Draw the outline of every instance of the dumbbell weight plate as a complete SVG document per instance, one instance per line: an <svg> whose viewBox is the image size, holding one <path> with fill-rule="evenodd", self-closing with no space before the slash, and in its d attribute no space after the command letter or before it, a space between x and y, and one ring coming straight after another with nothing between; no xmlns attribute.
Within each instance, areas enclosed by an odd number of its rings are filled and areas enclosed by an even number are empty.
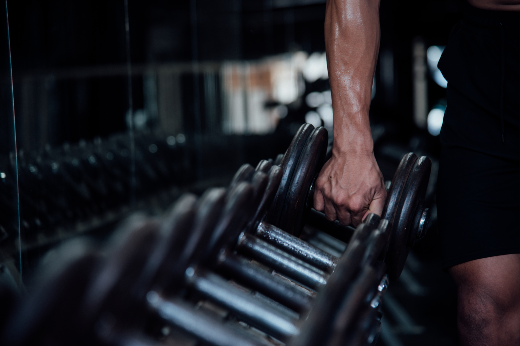
<svg viewBox="0 0 520 346"><path fill-rule="evenodd" d="M80 252L73 255L77 258L69 259L68 264L49 277L43 285L11 315L9 321L3 329L3 333L0 337L0 345L25 346L46 344L45 341L63 345L72 344L77 340L77 333L74 316L83 296L86 287L96 267L99 256L87 250L86 252L76 248Z"/></svg>
<svg viewBox="0 0 520 346"><path fill-rule="evenodd" d="M91 330L103 313L108 311L112 314L117 314L117 320L122 320L128 323L134 323L126 319L133 317L138 317L145 313L140 310L140 304L136 304L134 287L141 275L148 259L153 250L159 235L159 222L143 221L130 231L126 233L124 239L102 264L100 269L93 279L86 292L84 301L80 310L80 324Z"/></svg>
<svg viewBox="0 0 520 346"><path fill-rule="evenodd" d="M396 233L396 221L400 202L406 183L408 177L418 157L413 153L407 153L401 160L392 180L390 188L387 192L387 197L383 211L384 218L389 222L387 230L388 238L388 245L392 238L392 234ZM387 244L387 248L385 252L389 249Z"/></svg>
<svg viewBox="0 0 520 346"><path fill-rule="evenodd" d="M360 267L351 264L360 262L364 254L365 249L360 242L356 240L350 243L345 252L338 263L335 271L329 279L326 286L319 292L313 307L305 321L302 325L300 334L289 341L288 345L293 346L306 346L323 345L330 336L338 306L342 301L345 293L357 276Z"/></svg>
<svg viewBox="0 0 520 346"><path fill-rule="evenodd" d="M393 280L398 279L403 269L409 250L409 239L414 236L417 231L415 223L417 219L418 213L422 214L425 197L431 169L431 161L426 157L422 157L415 162L406 182L397 210L396 216L387 254L385 261L388 267L387 271L390 279Z"/></svg>
<svg viewBox="0 0 520 346"><path fill-rule="evenodd" d="M267 173L262 172L260 171L256 171L252 177L250 181L252 185L254 192L254 199L253 206L258 206L264 194L268 184L269 180Z"/></svg>
<svg viewBox="0 0 520 346"><path fill-rule="evenodd" d="M146 261L146 265L141 276L135 283L137 294L139 297L143 297L151 289L155 286L163 287L170 277L175 276L175 271L183 260L185 260L184 256L188 256L186 242L193 236L193 223L196 215L197 199L195 195L189 194L185 194L175 203L171 211L162 223L160 229L160 234L152 252Z"/></svg>
<svg viewBox="0 0 520 346"><path fill-rule="evenodd" d="M243 164L236 173L232 179L230 186L231 187L235 186L238 182L249 181L250 181L253 176L255 172L255 169L249 164Z"/></svg>
<svg viewBox="0 0 520 346"><path fill-rule="evenodd" d="M208 244L205 256L204 261L211 261L215 259L220 251L228 247L230 243L235 242L240 232L243 231L253 212L253 207L254 191L252 185L246 182L240 182L228 192L226 199L226 203L220 219L215 228Z"/></svg>
<svg viewBox="0 0 520 346"><path fill-rule="evenodd" d="M284 155L285 154L278 154L273 163L273 165L278 165L278 167L281 163L283 159Z"/></svg>
<svg viewBox="0 0 520 346"><path fill-rule="evenodd" d="M280 164L282 171L282 178L277 192L271 208L267 217L268 222L277 226L280 220L286 196L288 191L291 186L291 181L297 165L300 155L304 149L311 134L314 129L314 126L309 124L302 125L293 139Z"/></svg>
<svg viewBox="0 0 520 346"><path fill-rule="evenodd" d="M197 202L195 219L193 225L189 238L185 244L181 254L172 266L168 273L164 272L161 276L162 281L157 282L159 286L164 285L164 292L171 293L182 286L185 271L187 267L204 256L213 231L221 215L225 203L226 189L215 188L207 191Z"/></svg>
<svg viewBox="0 0 520 346"><path fill-rule="evenodd" d="M311 134L299 158L287 191L278 223L274 225L295 236L299 236L303 227L304 221L304 211L307 205L307 197L312 183L318 173L325 163L325 159L328 139L328 134L326 128L320 127L314 130Z"/></svg>
<svg viewBox="0 0 520 346"><path fill-rule="evenodd" d="M376 296L378 284L384 275L384 266L376 268L369 266L365 266L358 277L349 289L348 293L346 293L342 303L338 310L338 313L335 319L332 333L333 335L328 345L332 346L349 345L359 345L359 343L347 343L344 341L355 339L358 334L363 334L363 330L358 328L360 320L364 313L373 309L370 305L371 300Z"/></svg>
<svg viewBox="0 0 520 346"><path fill-rule="evenodd" d="M257 166L255 170L258 171L264 172L264 173L268 174L269 171L273 165L272 162L271 158L270 160L261 160Z"/></svg>
<svg viewBox="0 0 520 346"><path fill-rule="evenodd" d="M259 203L254 205L258 205L252 220L252 227L249 231L256 232L257 227L260 222L266 215L274 199L280 184L283 172L279 166L273 165L270 169L268 175L268 182L267 186Z"/></svg>

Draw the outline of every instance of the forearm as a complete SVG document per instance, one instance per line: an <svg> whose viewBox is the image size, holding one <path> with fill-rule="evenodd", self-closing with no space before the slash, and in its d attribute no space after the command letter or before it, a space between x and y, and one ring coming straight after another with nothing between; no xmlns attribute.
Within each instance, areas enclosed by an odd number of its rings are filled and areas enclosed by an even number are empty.
<svg viewBox="0 0 520 346"><path fill-rule="evenodd" d="M380 33L379 24L379 0L327 0L325 24L325 40L334 114L334 140L333 155L344 155L371 154L373 150L373 144L368 116L371 98L372 83L378 54Z"/></svg>

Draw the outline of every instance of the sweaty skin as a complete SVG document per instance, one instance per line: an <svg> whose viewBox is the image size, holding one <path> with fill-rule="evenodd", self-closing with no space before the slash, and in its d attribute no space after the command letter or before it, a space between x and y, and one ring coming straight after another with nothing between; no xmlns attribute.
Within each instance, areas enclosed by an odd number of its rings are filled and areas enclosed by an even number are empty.
<svg viewBox="0 0 520 346"><path fill-rule="evenodd" d="M339 220L341 224L357 226L369 212L381 215L386 198L383 177L374 157L373 144L368 116L371 98L372 83L378 54L380 33L379 26L379 0L327 0L325 26L325 40L334 115L333 133L334 137L332 157L324 166L317 180L314 204L316 210L323 211L329 220Z"/></svg>
<svg viewBox="0 0 520 346"><path fill-rule="evenodd" d="M317 180L314 198L314 205L317 210L324 212L329 220L338 220L343 224L352 224L356 227L370 211L381 216L386 196L382 176L373 154L373 145L368 117L373 76L377 59L379 44L379 0L327 0L325 27L325 39L334 113L334 144L331 158L324 166ZM520 11L520 2L516 0L467 0L472 5L482 9L502 11Z"/></svg>

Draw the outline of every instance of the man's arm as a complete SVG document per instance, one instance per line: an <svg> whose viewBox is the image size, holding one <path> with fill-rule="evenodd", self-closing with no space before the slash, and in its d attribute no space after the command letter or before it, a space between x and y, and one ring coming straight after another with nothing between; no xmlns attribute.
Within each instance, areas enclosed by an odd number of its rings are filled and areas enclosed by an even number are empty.
<svg viewBox="0 0 520 346"><path fill-rule="evenodd" d="M381 215L386 198L383 177L373 155L373 144L368 116L371 98L372 82L378 53L380 32L379 25L379 0L327 0L325 27L325 40L334 114L332 158L325 164L317 180L314 198L314 205L317 210L323 211L330 220L338 219L342 224L352 224L356 227L369 212Z"/></svg>

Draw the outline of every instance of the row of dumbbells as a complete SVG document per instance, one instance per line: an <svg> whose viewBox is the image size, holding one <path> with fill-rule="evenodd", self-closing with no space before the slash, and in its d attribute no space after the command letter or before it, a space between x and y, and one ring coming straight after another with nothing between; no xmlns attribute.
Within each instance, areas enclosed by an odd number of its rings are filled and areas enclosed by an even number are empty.
<svg viewBox="0 0 520 346"><path fill-rule="evenodd" d="M48 147L38 153L19 151L18 156L18 180L19 188L21 225L24 235L37 234L42 231L51 232L59 226L63 227L102 214L107 211L128 204L133 194L138 198L174 185L184 184L190 179L191 173L189 154L185 152L185 135L169 136L150 133L135 134L133 141L128 134L118 134L104 140L97 139L90 143L83 141L76 145L67 144L57 148ZM0 215L9 216L14 215L16 206L13 189L15 185L15 157L11 154L11 160L0 167L2 178L0 182L0 204L4 210L9 211ZM6 230L18 230L12 219L0 219L0 223Z"/></svg>
<svg viewBox="0 0 520 346"><path fill-rule="evenodd" d="M372 214L353 233L345 230L349 234L348 245L339 258L295 236L301 229L284 232L274 224L294 211L303 218L313 214L306 199L312 192L312 180L321 167L326 151L326 131L303 125L278 166L269 161L262 161L255 169L246 165L241 168L227 189L211 189L198 199L192 195L182 197L163 221L140 218L131 219L114 238L111 249L100 254L82 245L72 252L75 257L17 312L4 329L3 341L7 344L24 345L39 343L68 344L74 343L97 344L160 344L157 337L173 326L172 340L180 341L187 335L206 344L221 345L251 345L280 344L307 345L372 344L376 338L380 320L378 307L387 282L386 275L395 276L392 270L396 256L391 252L398 250L397 259L402 259L404 249L396 249L400 219L408 218L407 231L410 239L418 215L425 215L418 187L424 185L413 172L420 171L428 160L407 155L403 160L392 182L384 220ZM301 204L290 198L299 188ZM308 172L309 179L297 178L301 172ZM301 219L293 219L291 224L302 225ZM332 232L339 227L331 225L325 231ZM288 207L280 212L279 205Z"/></svg>

